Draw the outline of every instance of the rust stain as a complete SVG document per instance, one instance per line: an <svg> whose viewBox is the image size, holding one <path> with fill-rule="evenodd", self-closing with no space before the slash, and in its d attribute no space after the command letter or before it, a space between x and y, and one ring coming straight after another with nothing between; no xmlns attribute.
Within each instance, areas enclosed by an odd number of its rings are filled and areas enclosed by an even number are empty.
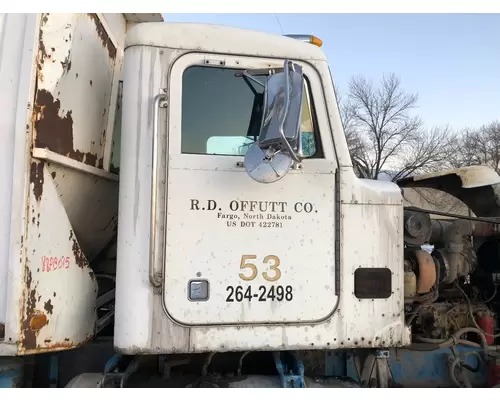
<svg viewBox="0 0 500 400"><path fill-rule="evenodd" d="M41 28L39 31L39 39L38 50L37 63L38 77L42 82L43 80L43 75L42 71L45 59L48 57L44 44L43 39L43 32Z"/></svg>
<svg viewBox="0 0 500 400"><path fill-rule="evenodd" d="M75 345L71 342L55 342L53 343L47 343L43 348L44 352L47 351L53 351L61 349L69 349L75 347ZM40 350L40 347L36 348Z"/></svg>
<svg viewBox="0 0 500 400"><path fill-rule="evenodd" d="M73 122L71 110L67 111L63 117L59 115L61 105L59 99L55 100L52 94L48 91L44 89L39 89L37 93L35 108L35 127L36 135L35 144L37 148L45 148L73 159L87 164L92 166L96 166L97 156L96 154L82 152L73 148Z"/></svg>
<svg viewBox="0 0 500 400"><path fill-rule="evenodd" d="M38 203L41 199L43 191L44 178L43 173L43 169L44 167L42 162L37 163L32 161L30 171L30 182L33 183L33 193Z"/></svg>
<svg viewBox="0 0 500 400"><path fill-rule="evenodd" d="M43 33L43 27L48 21L48 16L51 14L43 14L43 17L41 18L41 22L39 30L38 45L38 52L37 59L36 64L37 62L38 78L43 82L43 76L42 69L46 58L50 58L47 52L44 44Z"/></svg>
<svg viewBox="0 0 500 400"><path fill-rule="evenodd" d="M417 284L417 293L419 294L428 293L432 288L436 282L436 268L433 260L430 254L423 250L419 250L415 252L415 254L418 263L419 273Z"/></svg>
<svg viewBox="0 0 500 400"><path fill-rule="evenodd" d="M37 331L41 329L48 324L48 321L46 315L38 312L35 313L35 314L30 317L30 329L33 331Z"/></svg>
<svg viewBox="0 0 500 400"><path fill-rule="evenodd" d="M52 315L53 311L53 305L51 303L51 299L49 299L44 305L44 309L46 310L48 314Z"/></svg>
<svg viewBox="0 0 500 400"><path fill-rule="evenodd" d="M106 30L96 14L89 14L90 17L94 22L96 26L96 31L100 38L102 43L103 47L107 48L109 57L114 60L116 57L116 52L117 52L116 48L112 42Z"/></svg>
<svg viewBox="0 0 500 400"><path fill-rule="evenodd" d="M25 265L25 282L26 292L24 300L24 314L22 320L21 327L23 335L22 342L22 346L27 350L36 348L36 333L32 330L30 322L31 322L31 316L35 314L36 300L36 289L31 285L33 284L32 279L31 271L27 265Z"/></svg>
<svg viewBox="0 0 500 400"><path fill-rule="evenodd" d="M90 153L86 153L84 162L89 165L97 166L97 155L89 152Z"/></svg>
<svg viewBox="0 0 500 400"><path fill-rule="evenodd" d="M74 256L76 264L82 269L88 266L88 264L87 260L78 243L75 236L74 235L72 230L70 230L69 240L73 242L72 249Z"/></svg>
<svg viewBox="0 0 500 400"><path fill-rule="evenodd" d="M56 172L55 171L51 173L52 178L55 179L56 177Z"/></svg>

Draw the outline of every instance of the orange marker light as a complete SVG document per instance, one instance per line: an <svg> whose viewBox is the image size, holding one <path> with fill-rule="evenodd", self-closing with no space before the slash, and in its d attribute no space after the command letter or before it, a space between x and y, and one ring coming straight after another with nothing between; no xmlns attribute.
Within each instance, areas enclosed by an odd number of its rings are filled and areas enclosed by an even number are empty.
<svg viewBox="0 0 500 400"><path fill-rule="evenodd" d="M311 43L319 47L321 47L323 42L322 41L322 40L316 37L311 35Z"/></svg>
<svg viewBox="0 0 500 400"><path fill-rule="evenodd" d="M310 43L319 47L323 46L322 45L322 40L312 35L294 34L287 34L289 35L284 35L286 36L298 40Z"/></svg>

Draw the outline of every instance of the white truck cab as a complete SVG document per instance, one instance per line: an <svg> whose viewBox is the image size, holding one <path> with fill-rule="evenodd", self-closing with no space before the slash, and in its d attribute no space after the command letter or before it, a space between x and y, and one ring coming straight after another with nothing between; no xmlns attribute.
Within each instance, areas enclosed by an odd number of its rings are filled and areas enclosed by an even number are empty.
<svg viewBox="0 0 500 400"><path fill-rule="evenodd" d="M168 23L144 23L131 28L125 42L121 160L119 191L118 240L114 347L123 354L152 354L271 350L399 347L410 343L410 330L404 324L402 200L400 188L393 183L358 179L353 171L326 56L318 46L291 38L224 26Z"/></svg>

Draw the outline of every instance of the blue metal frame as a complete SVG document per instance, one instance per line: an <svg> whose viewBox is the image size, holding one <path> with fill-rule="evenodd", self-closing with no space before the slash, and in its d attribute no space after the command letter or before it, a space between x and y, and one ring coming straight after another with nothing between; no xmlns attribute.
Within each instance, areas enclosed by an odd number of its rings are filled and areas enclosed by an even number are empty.
<svg viewBox="0 0 500 400"><path fill-rule="evenodd" d="M305 388L304 371L304 365L292 352L275 352L273 355L275 363L280 379L283 388Z"/></svg>
<svg viewBox="0 0 500 400"><path fill-rule="evenodd" d="M55 354L57 355L52 355L50 358L50 377L49 375L50 383L50 387L53 388L57 388L59 383L59 355Z"/></svg>
<svg viewBox="0 0 500 400"><path fill-rule="evenodd" d="M24 362L22 358L16 357L0 357L0 388L18 388L23 387L23 382Z"/></svg>
<svg viewBox="0 0 500 400"><path fill-rule="evenodd" d="M388 363L392 379L396 384L411 388L456 387L450 376L449 367L449 358L455 356L451 348L432 351L412 351L401 349L391 349ZM357 351L327 351L325 357L325 375L329 376L348 377L360 384L360 378L354 361L353 354L360 354L366 350ZM474 369L477 365L479 369L476 373L462 370L473 387L487 387L487 367L483 362L478 366L478 360L469 352L478 352L477 348L465 346L456 346L454 349L457 356L468 365Z"/></svg>

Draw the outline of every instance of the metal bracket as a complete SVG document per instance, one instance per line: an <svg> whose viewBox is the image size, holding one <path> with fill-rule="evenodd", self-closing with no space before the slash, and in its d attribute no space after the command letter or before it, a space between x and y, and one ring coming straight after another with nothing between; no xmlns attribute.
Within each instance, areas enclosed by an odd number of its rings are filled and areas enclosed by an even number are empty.
<svg viewBox="0 0 500 400"><path fill-rule="evenodd" d="M126 382L131 375L138 370L139 364L138 358L136 357L128 364L124 372L119 372L119 364L122 359L121 355L116 354L106 363L104 372L104 376L98 386L98 387L103 388L124 388Z"/></svg>
<svg viewBox="0 0 500 400"><path fill-rule="evenodd" d="M367 356L364 362L361 377L361 387L373 387L371 386L376 383L376 387L383 388L391 387L393 383L392 374L388 361L390 357L389 351L385 349L376 349L373 353ZM374 370L376 373L376 379L372 377Z"/></svg>
<svg viewBox="0 0 500 400"><path fill-rule="evenodd" d="M283 388L305 388L304 371L304 365L292 352L274 352L273 356L280 379Z"/></svg>
<svg viewBox="0 0 500 400"><path fill-rule="evenodd" d="M382 350L379 349L375 350L375 358L380 359L388 359L390 358L388 350Z"/></svg>

